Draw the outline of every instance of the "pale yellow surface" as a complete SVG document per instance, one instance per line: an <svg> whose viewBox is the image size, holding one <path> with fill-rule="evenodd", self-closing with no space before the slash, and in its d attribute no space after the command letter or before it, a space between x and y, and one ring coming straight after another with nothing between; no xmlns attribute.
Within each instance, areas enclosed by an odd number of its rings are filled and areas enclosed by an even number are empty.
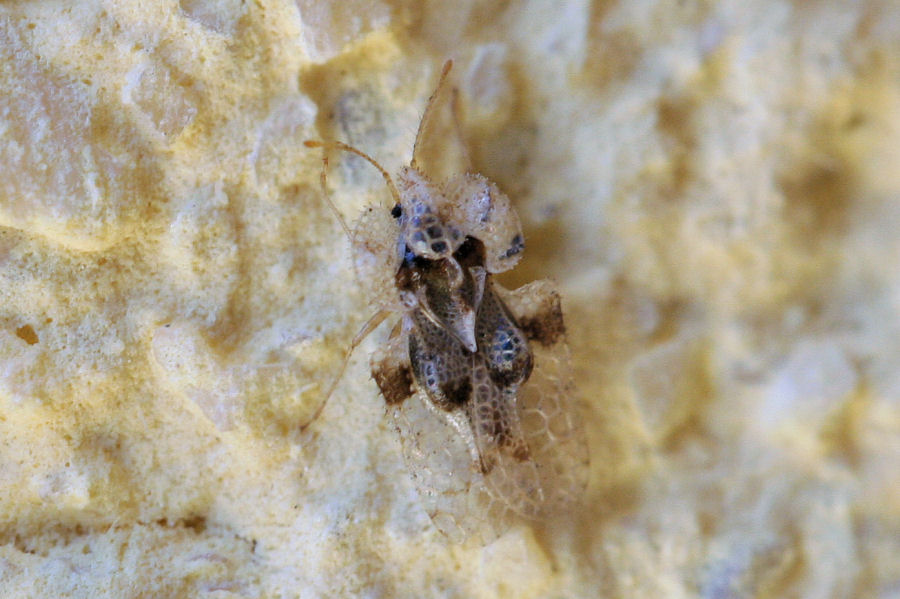
<svg viewBox="0 0 900 599"><path fill-rule="evenodd" d="M438 1L195 0L132 2L4 2L0 9L0 591L1 597L898 597L900 582L900 12L894 2ZM592 455L592 476L583 509L552 525L519 525L488 547L450 544L422 512L366 361L384 331L363 343L321 417L301 432L358 326L371 313L353 280L348 243L318 193L320 154L301 145L308 138L343 139L373 154L392 171L408 160L420 113L444 59L453 57L472 163L508 193L522 218L527 244L524 262L504 280L512 286L549 275L563 289L572 353ZM362 161L334 160L330 182L340 209L351 219L368 203L386 199L380 177Z"/></svg>

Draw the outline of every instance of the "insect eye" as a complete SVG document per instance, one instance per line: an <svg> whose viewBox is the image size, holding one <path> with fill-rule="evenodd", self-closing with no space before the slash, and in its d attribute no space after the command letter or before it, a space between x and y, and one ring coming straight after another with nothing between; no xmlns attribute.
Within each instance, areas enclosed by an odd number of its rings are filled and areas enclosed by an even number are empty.
<svg viewBox="0 0 900 599"><path fill-rule="evenodd" d="M402 214L402 209L401 205L398 203L394 205L394 206L391 210L391 216L396 219L400 218Z"/></svg>

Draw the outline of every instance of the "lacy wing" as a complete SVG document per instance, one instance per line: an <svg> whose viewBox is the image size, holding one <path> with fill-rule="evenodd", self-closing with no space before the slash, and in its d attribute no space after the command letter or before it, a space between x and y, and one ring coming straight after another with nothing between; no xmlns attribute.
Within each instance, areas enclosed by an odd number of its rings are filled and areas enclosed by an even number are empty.
<svg viewBox="0 0 900 599"><path fill-rule="evenodd" d="M579 403L575 397L559 293L550 281L538 280L510 292L495 284L493 289L510 310L520 327L529 339L534 361L534 368L530 377L518 390L518 406L523 434L531 453L531 459L537 470L543 495L542 513L558 511L580 500L586 486L589 473L589 450L584 430L578 413Z"/></svg>

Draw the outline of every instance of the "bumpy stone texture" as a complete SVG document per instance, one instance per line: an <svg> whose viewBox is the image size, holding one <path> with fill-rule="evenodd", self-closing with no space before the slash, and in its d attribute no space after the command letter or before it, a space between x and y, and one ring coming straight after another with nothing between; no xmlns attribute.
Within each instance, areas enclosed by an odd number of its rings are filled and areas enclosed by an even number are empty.
<svg viewBox="0 0 900 599"><path fill-rule="evenodd" d="M892 2L388 2L183 0L179 2L17 3L0 5L0 532L0 586L9 597L207 597L379 596L548 597L892 597L900 586L900 178L900 16ZM321 417L303 430L356 330L370 313L354 283L347 241L319 194L320 153L301 146L305 138L339 138L366 150L393 172L408 159L419 116L444 59L453 57L470 160L513 199L527 236L524 260L504 281L509 286L552 275L563 289L572 353L591 446L593 475L583 509L551 523L518 526L489 546L451 544L433 528L418 502L364 359L385 333L365 341ZM334 156L328 182L338 207L351 221L367 202L388 202L379 174L360 159ZM442 138L428 156L440 163Z"/></svg>

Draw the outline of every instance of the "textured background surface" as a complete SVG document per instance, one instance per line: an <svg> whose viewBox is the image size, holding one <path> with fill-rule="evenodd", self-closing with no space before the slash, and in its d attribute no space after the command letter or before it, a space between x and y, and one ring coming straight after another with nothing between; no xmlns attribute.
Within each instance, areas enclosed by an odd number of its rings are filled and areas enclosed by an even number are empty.
<svg viewBox="0 0 900 599"><path fill-rule="evenodd" d="M184 0L159 2L5 3L0 8L0 581L5 597L291 597L296 596L607 597L898 597L900 591L900 18L893 2L528 2ZM507 191L522 216L528 247L522 265L504 280L513 285L551 275L564 289L574 363L594 463L585 508L563 523L517 527L490 546L453 545L433 529L419 505L366 363L379 334L364 342L321 418L300 432L368 308L354 285L347 241L318 195L319 154L300 145L306 138L340 138L364 148L392 171L409 159L413 134L440 65L453 57L473 164ZM342 160L331 170L336 202L349 218L385 195L379 176L360 161Z"/></svg>

